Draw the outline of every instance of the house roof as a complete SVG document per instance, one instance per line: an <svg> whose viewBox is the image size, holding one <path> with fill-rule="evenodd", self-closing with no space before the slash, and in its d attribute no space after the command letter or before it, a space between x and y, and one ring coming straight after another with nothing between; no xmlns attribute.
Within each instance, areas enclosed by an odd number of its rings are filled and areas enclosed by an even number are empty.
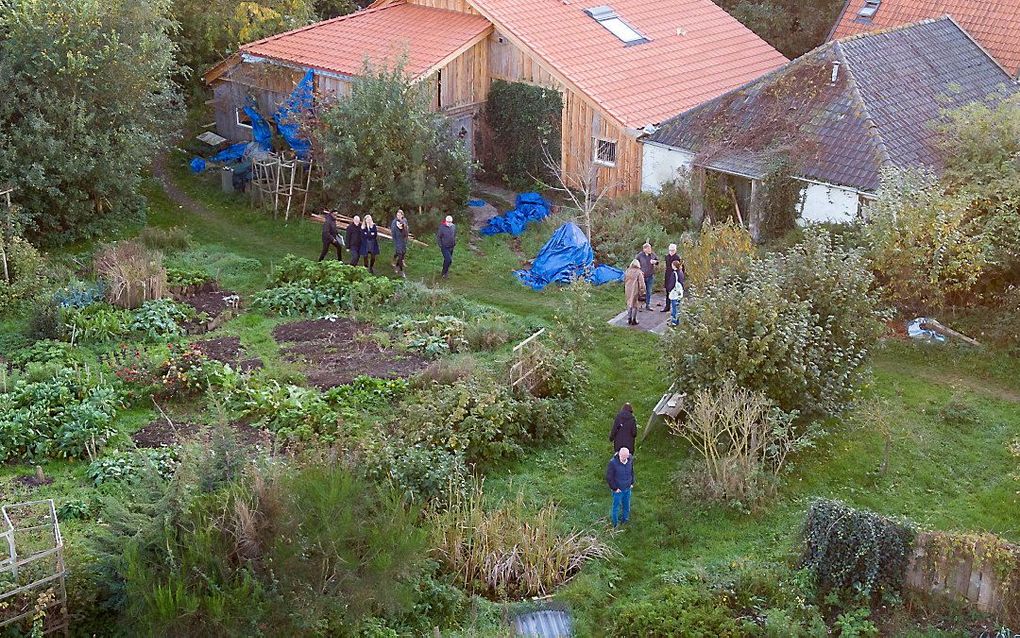
<svg viewBox="0 0 1020 638"><path fill-rule="evenodd" d="M521 41L533 53L627 127L635 129L664 120L670 116L704 102L784 64L787 59L710 0L469 0L471 5L509 35ZM624 22L648 40L628 46L584 11L599 5L608 5Z"/></svg>
<svg viewBox="0 0 1020 638"><path fill-rule="evenodd" d="M938 170L942 163L934 147L934 124L942 117L942 110L982 100L993 100L1019 90L1009 77L951 18L941 18L878 33L855 36L821 46L779 70L669 120L644 140L694 152L699 165L754 177L765 174L770 156L777 151L788 151L800 177L872 192L878 188L880 169L887 164L900 167L928 166Z"/></svg>
<svg viewBox="0 0 1020 638"><path fill-rule="evenodd" d="M875 31L948 15L953 18L989 52L1014 77L1020 76L1020 3L1016 0L882 0L874 16L869 19L860 17L859 13L865 4L865 0L847 0L839 19L830 34L830 40L871 31Z"/></svg>
<svg viewBox="0 0 1020 638"><path fill-rule="evenodd" d="M366 60L372 64L392 64L403 55L407 56L405 70L413 79L428 73L467 46L487 35L492 26L488 20L476 15L401 3L373 8L311 25L273 36L242 46L243 53L344 75L356 76L362 74Z"/></svg>

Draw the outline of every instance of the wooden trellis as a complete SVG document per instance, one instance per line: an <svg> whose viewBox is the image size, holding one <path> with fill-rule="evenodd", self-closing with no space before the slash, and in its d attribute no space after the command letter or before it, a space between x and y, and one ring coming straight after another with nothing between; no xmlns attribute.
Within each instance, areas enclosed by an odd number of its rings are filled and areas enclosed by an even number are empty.
<svg viewBox="0 0 1020 638"><path fill-rule="evenodd" d="M311 160L306 161L269 152L266 156L253 158L250 190L253 202L263 207L272 209L274 218L278 216L282 208L285 219L289 219L289 215L294 204L295 198L299 199L301 215L306 213L308 194L311 188L313 165Z"/></svg>
<svg viewBox="0 0 1020 638"><path fill-rule="evenodd" d="M510 367L509 378L511 389L523 389L530 392L538 379L534 373L543 366L543 362L537 353L537 339L546 332L544 327L513 348L513 362Z"/></svg>
<svg viewBox="0 0 1020 638"><path fill-rule="evenodd" d="M63 554L63 542L53 500L49 499L0 506L0 628L30 621L39 613L43 617L43 635L59 632L68 635L69 625L66 590L66 567Z"/></svg>

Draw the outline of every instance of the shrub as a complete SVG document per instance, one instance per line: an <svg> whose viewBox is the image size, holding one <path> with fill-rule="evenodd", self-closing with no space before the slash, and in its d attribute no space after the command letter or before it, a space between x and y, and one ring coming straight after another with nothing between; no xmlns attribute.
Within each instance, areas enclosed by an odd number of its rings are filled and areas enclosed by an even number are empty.
<svg viewBox="0 0 1020 638"><path fill-rule="evenodd" d="M518 82L495 80L490 87L485 108L485 121L492 132L492 143L486 154L486 170L499 177L513 190L534 190L536 180L548 181L552 179L545 161L546 153L554 158L560 158L562 97L559 91Z"/></svg>
<svg viewBox="0 0 1020 638"><path fill-rule="evenodd" d="M648 636L682 636L692 638L738 638L749 634L748 626L732 617L730 611L722 601L702 586L694 584L674 584L661 588L652 596L647 599L625 602L614 607L611 614L609 633L615 636L641 638Z"/></svg>
<svg viewBox="0 0 1020 638"><path fill-rule="evenodd" d="M761 392L783 410L809 416L838 414L854 402L868 377L865 365L869 350L883 330L876 318L877 301L872 291L872 276L859 252L833 245L827 233L817 232L785 254L778 254L752 263L746 273L724 277L709 286L701 296L684 301L680 329L667 336L666 358L671 372L681 388L718 388L730 374L738 386Z"/></svg>
<svg viewBox="0 0 1020 638"><path fill-rule="evenodd" d="M60 310L56 305L44 301L40 301L33 305L29 312L25 333L27 337L34 340L38 339L51 340L60 338L63 328Z"/></svg>
<svg viewBox="0 0 1020 638"><path fill-rule="evenodd" d="M592 217L591 242L598 262L624 266L630 263L647 240L658 251L663 252L671 241L671 234L678 235L684 228L685 224L663 213L652 196L643 194L635 196L604 201Z"/></svg>
<svg viewBox="0 0 1020 638"><path fill-rule="evenodd" d="M17 380L6 393L0 393L0 463L12 460L34 461L45 458L81 458L95 453L115 431L111 424L122 401L114 388L66 368L46 381Z"/></svg>
<svg viewBox="0 0 1020 638"><path fill-rule="evenodd" d="M587 352L594 346L599 320L591 297L594 286L585 280L578 277L559 293L563 296L554 318L558 328L553 337L567 350L578 352Z"/></svg>
<svg viewBox="0 0 1020 638"><path fill-rule="evenodd" d="M462 452L434 446L423 443L408 445L399 439L389 441L381 456L373 458L373 464L365 469L369 476L377 479L390 480L410 500L426 503L453 493L460 493L466 488L470 474Z"/></svg>
<svg viewBox="0 0 1020 638"><path fill-rule="evenodd" d="M804 568L811 571L822 594L830 592L859 592L866 596L877 596L886 593L898 593L903 581L915 533L912 527L868 511L856 510L838 501L819 499L814 501L808 511L802 534L805 547L801 562Z"/></svg>
<svg viewBox="0 0 1020 638"><path fill-rule="evenodd" d="M62 314L64 335L73 343L81 342L86 343L103 343L124 336L130 331L131 323L131 314L126 311L117 309L107 303L97 303L80 309L72 308L65 309Z"/></svg>
<svg viewBox="0 0 1020 638"><path fill-rule="evenodd" d="M744 273L750 265L755 256L754 242L750 234L741 226L731 221L715 224L707 222L702 225L700 232L696 237L685 236L680 243L679 251L683 259L687 275L688 286L701 291L726 273Z"/></svg>
<svg viewBox="0 0 1020 638"><path fill-rule="evenodd" d="M663 226L672 232L676 232L682 229L691 222L692 198L690 191L690 177L687 171L683 171L674 178L661 184L659 192L655 197L655 204L665 217Z"/></svg>
<svg viewBox="0 0 1020 638"><path fill-rule="evenodd" d="M167 229L150 226L145 226L139 235L139 240L148 248L155 251L173 252L186 250L193 242L190 234L184 227L174 227Z"/></svg>
<svg viewBox="0 0 1020 638"><path fill-rule="evenodd" d="M108 284L107 297L112 304L122 308L138 308L143 302L162 298L166 291L166 272L162 263L162 254L157 251L150 251L139 242L131 241L124 241L102 247L95 259L95 270Z"/></svg>
<svg viewBox="0 0 1020 638"><path fill-rule="evenodd" d="M609 559L614 553L593 534L580 531L562 532L559 510L551 503L534 512L527 507L522 494L493 509L486 509L481 485L477 483L467 494L455 493L446 508L432 510L428 518L432 528L434 552L446 570L454 576L463 588L499 600L513 600L528 596L545 595L577 573L588 561Z"/></svg>
<svg viewBox="0 0 1020 638"><path fill-rule="evenodd" d="M7 239L0 233L0 316L11 311L37 295L44 280L43 271L43 259L30 243L17 236Z"/></svg>
<svg viewBox="0 0 1020 638"><path fill-rule="evenodd" d="M810 445L811 437L796 432L793 425L794 414L784 414L763 394L736 387L732 380L727 380L719 389L698 389L693 392L686 419L669 423L672 433L688 441L701 462L694 482L705 497L751 507L763 497L772 493L789 454Z"/></svg>

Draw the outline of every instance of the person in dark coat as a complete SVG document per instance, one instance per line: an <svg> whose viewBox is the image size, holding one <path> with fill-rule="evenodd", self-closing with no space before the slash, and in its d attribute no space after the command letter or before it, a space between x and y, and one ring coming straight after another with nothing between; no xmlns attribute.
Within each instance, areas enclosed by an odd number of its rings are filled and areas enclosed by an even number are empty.
<svg viewBox="0 0 1020 638"><path fill-rule="evenodd" d="M452 261L453 254L456 243L456 226L454 225L452 216L447 216L444 221L439 227L436 234L437 243L443 255L443 259L442 278L447 278Z"/></svg>
<svg viewBox="0 0 1020 638"><path fill-rule="evenodd" d="M391 223L390 228L391 235L394 247L394 258L393 265L398 274L406 279L405 266L405 258L409 236L409 229L407 221L402 210L398 210L395 217Z"/></svg>
<svg viewBox="0 0 1020 638"><path fill-rule="evenodd" d="M677 251L678 249L677 244L670 244L668 247L668 255L664 258L665 272L665 292L667 300L661 312L671 312L671 305L669 302L669 294L672 289L671 282L671 272L673 268L673 263L679 261L680 257Z"/></svg>
<svg viewBox="0 0 1020 638"><path fill-rule="evenodd" d="M658 263L658 257L652 250L652 246L647 242L642 246L642 251L637 254L635 258L639 263L644 280L645 296L645 310L652 310L651 301L654 285L654 276L655 268Z"/></svg>
<svg viewBox="0 0 1020 638"><path fill-rule="evenodd" d="M346 227L346 244L351 253L351 258L350 265L357 266L360 258L361 242L362 233L361 228L361 220L359 216L354 216L351 223Z"/></svg>
<svg viewBox="0 0 1020 638"><path fill-rule="evenodd" d="M371 215L366 215L363 222L361 232L361 242L360 251L364 259L364 265L369 268L370 273L374 274L374 264L379 253L378 228Z"/></svg>
<svg viewBox="0 0 1020 638"><path fill-rule="evenodd" d="M610 433L609 440L614 444L614 452L618 452L622 448L634 449L637 432L637 423L630 403L625 403L616 417Z"/></svg>
<svg viewBox="0 0 1020 638"><path fill-rule="evenodd" d="M610 459L606 472L606 481L613 495L613 500L611 512L611 520L614 528L621 524L628 522L630 514L631 493L635 480L633 461L628 448L622 448Z"/></svg>
<svg viewBox="0 0 1020 638"><path fill-rule="evenodd" d="M335 246L338 261L342 261L342 248L344 243L339 233L336 223L335 213L331 211L324 211L324 221L322 229L322 250L318 259L319 262L323 261L331 246Z"/></svg>
<svg viewBox="0 0 1020 638"><path fill-rule="evenodd" d="M678 260L673 262L671 267L667 272L667 304L671 312L671 322L673 326L678 325L679 319L679 309L685 295L686 275L683 261Z"/></svg>

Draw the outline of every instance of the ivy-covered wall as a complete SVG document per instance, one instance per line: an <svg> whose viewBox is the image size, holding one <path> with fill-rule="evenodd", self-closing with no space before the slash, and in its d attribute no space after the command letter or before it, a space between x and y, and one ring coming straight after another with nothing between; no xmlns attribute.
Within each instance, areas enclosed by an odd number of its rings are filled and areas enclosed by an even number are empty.
<svg viewBox="0 0 1020 638"><path fill-rule="evenodd" d="M482 164L487 173L500 179L509 187L517 191L534 188L536 178L549 180L543 148L558 162L561 155L561 118L563 99L559 91L518 82L495 80L490 87L485 112L485 120L492 138L483 151Z"/></svg>

